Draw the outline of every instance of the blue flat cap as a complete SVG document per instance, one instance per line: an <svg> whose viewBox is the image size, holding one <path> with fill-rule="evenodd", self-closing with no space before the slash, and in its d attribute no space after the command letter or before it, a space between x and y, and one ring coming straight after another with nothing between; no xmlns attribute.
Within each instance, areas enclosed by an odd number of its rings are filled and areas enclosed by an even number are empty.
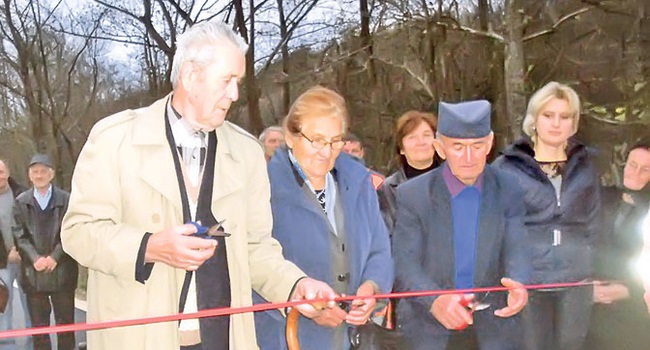
<svg viewBox="0 0 650 350"><path fill-rule="evenodd" d="M30 167L36 164L42 164L50 168L53 168L52 163L48 155L44 154L35 154L31 159L28 167Z"/></svg>
<svg viewBox="0 0 650 350"><path fill-rule="evenodd" d="M491 114L491 104L485 100L477 100L475 101L470 101L453 104L440 101L438 109L438 132L443 135L452 138L468 139L486 137L491 131L491 126L490 122Z"/></svg>

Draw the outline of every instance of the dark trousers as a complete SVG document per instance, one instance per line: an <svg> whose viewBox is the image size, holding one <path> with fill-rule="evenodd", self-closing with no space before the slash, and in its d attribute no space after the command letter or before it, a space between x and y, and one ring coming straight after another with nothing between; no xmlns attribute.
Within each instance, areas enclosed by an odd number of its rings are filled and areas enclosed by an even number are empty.
<svg viewBox="0 0 650 350"><path fill-rule="evenodd" d="M464 330L460 332L456 331L452 331L452 332L448 339L447 343L446 350L477 350L479 349L477 337L475 330L473 326L470 326Z"/></svg>
<svg viewBox="0 0 650 350"><path fill-rule="evenodd" d="M524 335L527 350L577 350L581 349L586 337L592 308L593 286L585 286L553 291L530 291L528 304L522 311L522 319L524 327Z"/></svg>
<svg viewBox="0 0 650 350"><path fill-rule="evenodd" d="M53 307L55 321L57 325L74 323L74 291L47 292L27 292L27 303L33 327L50 326L50 315ZM58 350L74 350L75 346L75 339L74 332L57 333L57 340ZM50 335L34 335L33 340L34 350L51 350Z"/></svg>
<svg viewBox="0 0 650 350"><path fill-rule="evenodd" d="M180 350L202 350L202 346L200 342L199 344L188 346L182 346L181 345Z"/></svg>

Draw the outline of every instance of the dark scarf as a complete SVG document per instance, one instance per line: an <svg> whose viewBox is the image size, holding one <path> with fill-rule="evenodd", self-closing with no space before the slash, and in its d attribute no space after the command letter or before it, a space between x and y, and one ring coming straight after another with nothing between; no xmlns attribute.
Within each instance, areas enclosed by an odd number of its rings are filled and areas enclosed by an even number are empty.
<svg viewBox="0 0 650 350"><path fill-rule="evenodd" d="M422 169L417 169L411 166L407 161L405 156L401 155L400 157L406 178L409 179L416 177L429 171L435 168L439 165L436 158L434 156L434 158L431 165L426 168Z"/></svg>
<svg viewBox="0 0 650 350"><path fill-rule="evenodd" d="M194 273L196 280L197 302L197 309L200 310L223 307L229 307L231 302L230 279L226 254L226 243L224 237L216 237L218 244L214 255L203 263L195 273L187 271L179 302L179 312L183 312L191 278ZM209 227L218 222L211 210L212 195L214 183L215 158L217 145L216 133L213 131L208 134L208 145L206 162L202 181L200 186L196 216L196 221L200 221L203 225ZM206 350L229 350L229 317L200 318L201 349ZM187 193L180 164L180 159L174 142L168 118L165 117L166 135L172 153L181 196L184 222L189 222L191 218Z"/></svg>

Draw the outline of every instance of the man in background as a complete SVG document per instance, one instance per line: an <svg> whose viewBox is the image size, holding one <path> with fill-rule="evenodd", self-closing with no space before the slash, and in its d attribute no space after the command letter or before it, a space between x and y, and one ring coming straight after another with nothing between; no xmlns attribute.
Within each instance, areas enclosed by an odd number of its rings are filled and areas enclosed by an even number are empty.
<svg viewBox="0 0 650 350"><path fill-rule="evenodd" d="M278 148L284 145L284 132L282 126L269 126L260 134L259 139L263 146L265 155L265 158L267 162L272 158L277 148Z"/></svg>
<svg viewBox="0 0 650 350"><path fill-rule="evenodd" d="M32 325L36 327L50 326L50 315L53 309L56 324L74 324L74 294L77 284L78 270L76 262L63 251L60 234L62 220L68 206L69 193L53 185L55 171L49 156L42 154L35 154L29 163L28 174L33 187L20 194L16 199L16 220L22 229L16 235L17 247L21 257L21 282L27 296L27 302ZM74 332L57 333L57 350L73 350L75 346ZM50 335L33 335L34 350L51 350Z"/></svg>
<svg viewBox="0 0 650 350"><path fill-rule="evenodd" d="M342 151L351 155L365 165L365 151L363 143L360 138L356 135L349 132L344 136L343 141L346 141ZM371 174L371 178L374 189L376 190L382 185L385 180L385 176L367 167Z"/></svg>

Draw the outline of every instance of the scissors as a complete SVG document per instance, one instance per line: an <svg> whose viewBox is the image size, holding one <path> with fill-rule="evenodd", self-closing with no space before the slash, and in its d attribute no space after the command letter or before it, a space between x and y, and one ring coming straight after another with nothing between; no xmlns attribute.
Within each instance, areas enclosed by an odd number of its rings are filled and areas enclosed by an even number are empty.
<svg viewBox="0 0 650 350"><path fill-rule="evenodd" d="M481 311L488 308L492 305L484 302L486 298L490 292L488 291L483 295L473 300L468 300L467 298L463 298L460 302L461 305L469 309L469 313L472 314L476 311ZM455 329L458 331L461 331L468 327L468 324L465 324Z"/></svg>
<svg viewBox="0 0 650 350"><path fill-rule="evenodd" d="M193 236L205 238L228 237L232 234L225 232L225 231L222 225L226 220L218 221L215 225L208 227L201 225L200 221L196 222L192 221L188 223L193 225L197 228L197 232L191 235Z"/></svg>
<svg viewBox="0 0 650 350"><path fill-rule="evenodd" d="M472 313L476 311L481 311L486 309L490 307L492 305L484 302L487 297L490 293L489 291L480 297L470 301L470 300L465 299L461 300L461 304L469 309L470 313Z"/></svg>

